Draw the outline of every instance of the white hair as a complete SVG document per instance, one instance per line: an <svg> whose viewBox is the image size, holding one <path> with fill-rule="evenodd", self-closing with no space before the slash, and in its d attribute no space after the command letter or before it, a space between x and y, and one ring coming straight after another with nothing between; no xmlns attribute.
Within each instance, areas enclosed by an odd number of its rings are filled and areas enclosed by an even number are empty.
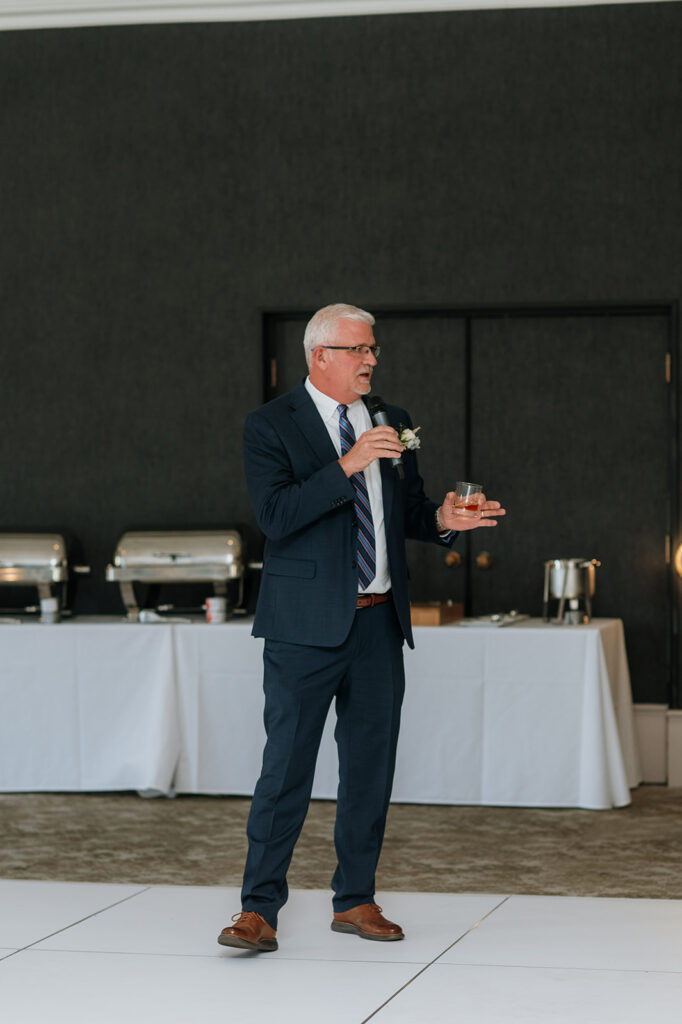
<svg viewBox="0 0 682 1024"><path fill-rule="evenodd" d="M307 366L311 365L311 353L316 347L330 343L334 340L337 322L342 319L349 319L363 322L373 327L376 319L368 312L355 306L343 303L337 303L320 308L309 321L306 327L303 342Z"/></svg>

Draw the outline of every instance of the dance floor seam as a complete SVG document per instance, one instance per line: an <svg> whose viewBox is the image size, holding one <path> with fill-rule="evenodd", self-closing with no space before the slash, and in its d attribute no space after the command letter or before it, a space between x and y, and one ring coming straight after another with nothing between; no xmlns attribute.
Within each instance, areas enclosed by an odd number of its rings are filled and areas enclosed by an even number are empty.
<svg viewBox="0 0 682 1024"><path fill-rule="evenodd" d="M429 962L396 992L391 995L388 999L361 1023L366 1024L370 1019L374 1017L411 984L422 974L431 967L456 945L467 937L473 930L481 925L484 921L498 910L511 897L507 896L502 899L498 905L493 908L478 921L473 924L466 932L459 936L446 948Z"/></svg>
<svg viewBox="0 0 682 1024"><path fill-rule="evenodd" d="M497 963L490 960L463 964L446 964L450 967L461 967L486 969L491 968L536 971L587 972L592 971L603 974L614 973L641 974L682 975L682 971L641 969L631 968L609 968L567 967L556 964L544 965L515 963ZM54 949L47 947L40 949L33 944L16 950L9 950L0 956L0 961L23 952L59 954L72 954L102 956L134 956L139 957L214 960L216 954L130 952L126 950L101 950L72 948ZM419 967L420 969L406 984L410 984L424 971L437 965L446 949L439 956L426 963L419 961L382 961L367 959L326 958L320 957L307 959L306 963L334 963L378 965L386 963L398 964L408 967ZM301 959L277 955L277 962L301 963ZM260 955L244 952L243 959L249 959Z"/></svg>
<svg viewBox="0 0 682 1024"><path fill-rule="evenodd" d="M331 931L329 891L292 890L278 927L279 951L264 955L219 946L215 939L239 901L238 887L166 886L131 887L119 884L0 880L0 979L3 1007L13 1024L37 1024L48 1018L52 1024L121 1024L187 1024L187 1020L224 1024L226 1012L243 1024L257 1024L272 1017L287 1024L427 1024L431 1021L476 1019L477 1024L507 1024L510 1020L541 1024L632 1024L651 1017L659 1024L678 1024L682 993L682 950L675 938L682 929L682 901L511 895L384 892L376 895L388 916L404 925L406 937L403 942L377 943Z"/></svg>
<svg viewBox="0 0 682 1024"><path fill-rule="evenodd" d="M19 953L28 950L35 953L82 954L86 955L115 956L163 957L189 958L211 960L216 959L216 954L174 953L132 952L128 950L115 949L95 950L97 949L67 948L54 949L48 946L41 948L30 946L12 953ZM437 956L433 961L386 960L358 959L342 957L309 957L304 961L310 963L340 963L355 964L359 962L366 964L398 963L407 967L411 966L421 968L429 967L439 959ZM287 961L294 962L302 962L302 958L295 958L281 955L281 951L276 955L277 962ZM260 958L262 954L241 951L243 959ZM272 956L268 955L262 959L274 960ZM235 956L230 958L236 960L239 958Z"/></svg>
<svg viewBox="0 0 682 1024"><path fill-rule="evenodd" d="M13 950L6 956L0 956L0 960L6 959L10 956L13 956L31 949L40 943L45 942L57 935L61 934L83 923L88 920L106 912L119 905L133 899L149 889L149 886L145 886L137 892L129 895L119 900L100 908L81 918L53 931L48 934L37 939L18 948Z"/></svg>

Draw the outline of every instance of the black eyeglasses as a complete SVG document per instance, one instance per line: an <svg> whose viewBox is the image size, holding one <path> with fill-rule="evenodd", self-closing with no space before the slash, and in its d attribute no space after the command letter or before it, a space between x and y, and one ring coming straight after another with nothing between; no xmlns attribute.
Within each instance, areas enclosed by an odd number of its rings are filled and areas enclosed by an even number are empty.
<svg viewBox="0 0 682 1024"><path fill-rule="evenodd" d="M327 349L333 349L344 350L352 352L359 356L365 357L370 351L377 360L381 351L381 347L377 345L371 346L367 345L351 346L339 346L321 345L320 347Z"/></svg>

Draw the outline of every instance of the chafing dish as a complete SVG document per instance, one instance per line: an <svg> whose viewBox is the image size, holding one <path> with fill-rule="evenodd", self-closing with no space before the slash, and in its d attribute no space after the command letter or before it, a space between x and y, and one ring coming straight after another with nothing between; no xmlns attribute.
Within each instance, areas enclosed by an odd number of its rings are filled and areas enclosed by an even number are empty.
<svg viewBox="0 0 682 1024"><path fill-rule="evenodd" d="M59 584L62 609L66 604L66 588L69 581L70 573L90 573L90 566L69 566L66 541L62 535L50 533L1 533L0 538L0 585L9 585L25 587L37 587L39 601L47 601L53 596L52 587ZM39 610L35 606L23 610Z"/></svg>
<svg viewBox="0 0 682 1024"><path fill-rule="evenodd" d="M106 569L106 580L118 583L129 620L138 621L140 611L134 588L135 583L146 584L172 584L205 583L211 585L216 596L228 596L228 582L235 581L238 593L236 602L231 602L231 609L240 608L243 602L244 561L244 546L240 534L235 530L166 531L140 531L124 533L118 542L113 561Z"/></svg>

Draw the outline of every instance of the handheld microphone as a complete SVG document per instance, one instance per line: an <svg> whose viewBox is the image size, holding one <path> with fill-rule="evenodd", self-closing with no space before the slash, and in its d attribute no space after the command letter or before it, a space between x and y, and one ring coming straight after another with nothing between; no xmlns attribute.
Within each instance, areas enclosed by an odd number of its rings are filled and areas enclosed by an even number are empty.
<svg viewBox="0 0 682 1024"><path fill-rule="evenodd" d="M383 400L380 396L376 395L369 398L367 402L367 407L372 421L375 426L391 426L386 411L386 406ZM399 478L404 480L404 469L401 460L395 457L391 457L391 462Z"/></svg>

